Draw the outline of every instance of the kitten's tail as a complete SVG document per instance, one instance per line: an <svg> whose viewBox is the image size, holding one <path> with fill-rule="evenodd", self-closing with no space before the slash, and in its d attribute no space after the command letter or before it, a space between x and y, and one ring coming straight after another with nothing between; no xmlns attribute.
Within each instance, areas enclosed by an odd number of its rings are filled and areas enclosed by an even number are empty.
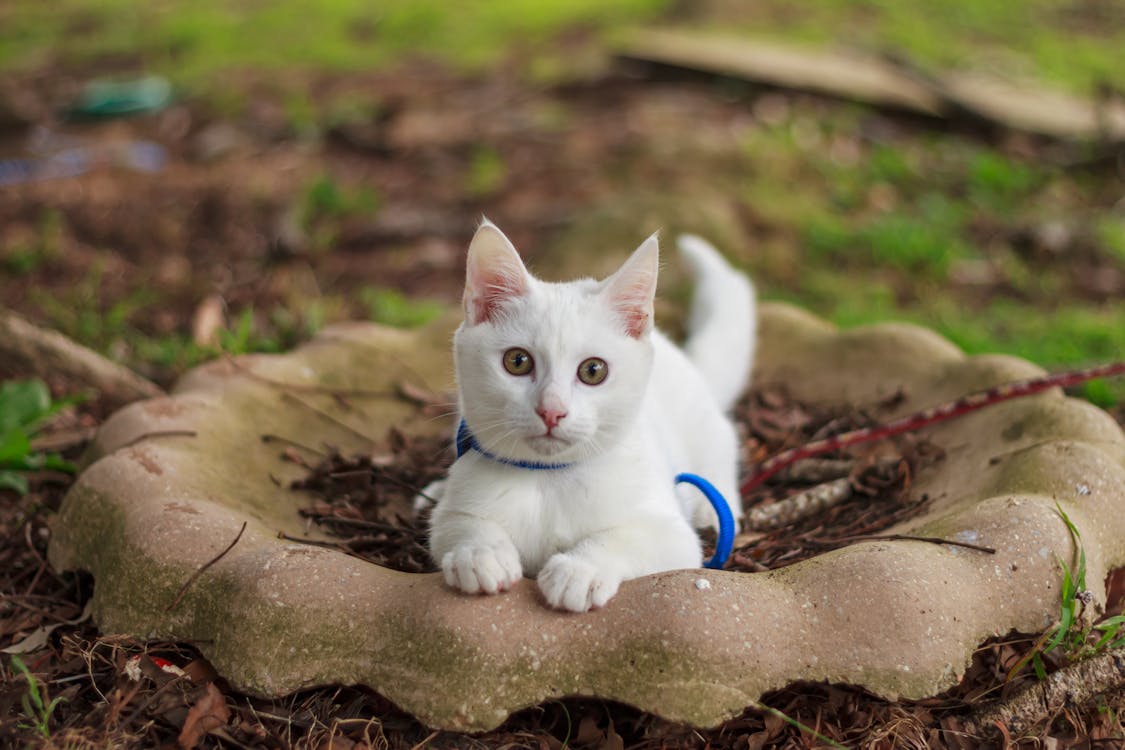
<svg viewBox="0 0 1125 750"><path fill-rule="evenodd" d="M748 384L756 343L757 323L755 289L749 279L741 272L733 268L711 244L694 235L682 235L677 239L681 255L692 269L696 283L688 325L688 338L682 348L702 374L719 404L725 411L730 409Z"/></svg>

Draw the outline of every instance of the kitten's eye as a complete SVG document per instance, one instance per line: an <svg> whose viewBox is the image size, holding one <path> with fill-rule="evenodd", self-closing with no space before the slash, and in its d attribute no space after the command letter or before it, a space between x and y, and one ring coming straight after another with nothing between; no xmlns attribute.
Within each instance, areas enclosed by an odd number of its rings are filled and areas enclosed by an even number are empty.
<svg viewBox="0 0 1125 750"><path fill-rule="evenodd" d="M534 368L534 361L530 354L524 349L518 347L507 350L503 356L503 363L506 371L513 375L520 376L524 376L530 374Z"/></svg>
<svg viewBox="0 0 1125 750"><path fill-rule="evenodd" d="M588 385L597 385L602 383L606 378L608 374L608 365L603 359L594 357L585 360L580 364L577 372L579 380Z"/></svg>

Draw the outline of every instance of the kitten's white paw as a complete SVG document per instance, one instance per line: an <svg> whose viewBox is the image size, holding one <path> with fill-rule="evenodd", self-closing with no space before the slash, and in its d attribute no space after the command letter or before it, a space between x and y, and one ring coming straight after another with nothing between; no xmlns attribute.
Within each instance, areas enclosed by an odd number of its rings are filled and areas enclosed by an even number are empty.
<svg viewBox="0 0 1125 750"><path fill-rule="evenodd" d="M510 589L522 578L522 569L517 550L509 541L491 546L463 544L458 546L443 556L442 567L445 582L451 587L470 594L482 593L493 594Z"/></svg>
<svg viewBox="0 0 1125 750"><path fill-rule="evenodd" d="M554 608L580 612L604 606L617 591L621 581L620 576L600 570L592 563L565 553L557 553L550 558L539 573L538 584L548 604Z"/></svg>
<svg viewBox="0 0 1125 750"><path fill-rule="evenodd" d="M419 493L414 497L413 504L413 513L416 518L423 513L434 508L444 494L448 479L440 479L430 483Z"/></svg>

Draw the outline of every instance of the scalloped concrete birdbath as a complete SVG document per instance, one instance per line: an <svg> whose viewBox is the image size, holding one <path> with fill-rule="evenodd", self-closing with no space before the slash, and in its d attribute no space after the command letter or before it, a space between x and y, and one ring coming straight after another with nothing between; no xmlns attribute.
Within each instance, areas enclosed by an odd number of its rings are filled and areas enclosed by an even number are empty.
<svg viewBox="0 0 1125 750"><path fill-rule="evenodd" d="M529 581L495 598L463 596L443 587L439 575L397 573L331 550L278 539L278 533L308 535L297 511L309 498L285 487L301 472L259 437L268 432L309 444L332 443L345 453L365 450L392 425L416 433L447 429L399 399L356 396L344 404L316 387L389 390L402 380L439 389L448 385L450 320L415 333L358 324L334 327L291 354L212 362L187 374L171 396L137 403L114 415L97 434L92 457L55 519L49 557L57 570L88 569L95 578L93 614L102 631L195 642L223 676L242 691L274 695L328 683L363 683L435 727L476 731L494 727L513 711L561 695L596 695L699 726L713 725L738 712L765 692L801 679L852 683L888 698L929 696L956 683L982 639L1012 630L1039 631L1057 618L1061 560L1073 559L1073 541L1054 504L1061 504L1082 534L1092 582L1125 561L1125 435L1104 411L1054 392L1002 404L928 430L947 457L917 474L912 492L932 497L925 513L889 531L948 538L995 547L996 555L913 541L864 541L776 571L752 574L695 570L669 572L626 582L607 608L579 616L551 611ZM916 326L886 325L842 332L789 306L763 305L757 379L785 383L795 399L867 405L903 389L899 415L995 384L1041 373L1028 362L1001 356L966 357L948 342ZM171 610L183 583L234 540L244 521L248 525L239 543L199 577Z"/></svg>

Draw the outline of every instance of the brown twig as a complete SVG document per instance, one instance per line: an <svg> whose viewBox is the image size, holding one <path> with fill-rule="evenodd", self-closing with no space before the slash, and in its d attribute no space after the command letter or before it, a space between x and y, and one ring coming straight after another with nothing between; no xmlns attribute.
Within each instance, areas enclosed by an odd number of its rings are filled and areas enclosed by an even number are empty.
<svg viewBox="0 0 1125 750"><path fill-rule="evenodd" d="M122 445L117 447L116 450L120 450L126 448L131 447L147 439L163 437L196 437L198 433L196 431L183 429L184 430L169 430L146 432L131 439Z"/></svg>
<svg viewBox="0 0 1125 750"><path fill-rule="evenodd" d="M283 391L281 395L284 398L292 401L300 405L325 419L330 421L373 446L377 444L377 441L355 428L345 422L339 418L301 398L294 393L287 391Z"/></svg>
<svg viewBox="0 0 1125 750"><path fill-rule="evenodd" d="M860 535L840 538L834 541L839 542L872 541L918 541L942 545L951 545L965 548L989 554L996 554L996 549L990 547L937 537L931 537L908 535L888 534L886 535Z"/></svg>
<svg viewBox="0 0 1125 750"><path fill-rule="evenodd" d="M381 522L327 515L319 514L301 514L317 523L344 526L375 531L381 531L387 533L397 533L405 530L403 527Z"/></svg>
<svg viewBox="0 0 1125 750"><path fill-rule="evenodd" d="M239 531L235 537L226 548L213 558L201 566L183 585L174 599L164 611L170 612L178 606L188 590L201 575L208 569L215 564L231 551L240 539L248 523L244 521Z"/></svg>
<svg viewBox="0 0 1125 750"><path fill-rule="evenodd" d="M327 454L317 449L310 447L288 438L274 434L263 434L258 437L262 443L268 444L274 442L280 442L299 449L304 450L315 455L322 457L326 456Z"/></svg>
<svg viewBox="0 0 1125 750"><path fill-rule="evenodd" d="M327 541L295 537L284 532L278 531L277 538L282 540L319 547L339 550L349 552L351 551L343 541L339 542Z"/></svg>
<svg viewBox="0 0 1125 750"><path fill-rule="evenodd" d="M1057 387L1068 387L1095 379L1125 375L1125 360L1115 363L999 385L877 426L859 429L811 442L797 448L785 451L765 461L742 483L740 490L743 497L776 473L800 460L859 444L866 443L931 426L1004 401L1035 394Z"/></svg>

